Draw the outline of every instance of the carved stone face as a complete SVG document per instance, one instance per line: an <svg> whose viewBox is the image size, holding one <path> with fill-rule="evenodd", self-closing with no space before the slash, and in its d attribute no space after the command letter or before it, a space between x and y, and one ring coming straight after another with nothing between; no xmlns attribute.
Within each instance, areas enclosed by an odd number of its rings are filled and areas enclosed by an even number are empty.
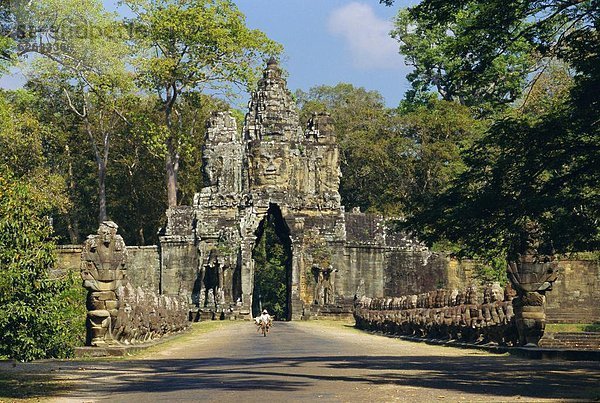
<svg viewBox="0 0 600 403"><path fill-rule="evenodd" d="M285 185L287 180L286 176L285 151L272 144L262 144L253 152L252 159L252 163L254 170L254 183L257 185L262 186Z"/></svg>
<svg viewBox="0 0 600 403"><path fill-rule="evenodd" d="M114 238L116 234L116 228L112 228L104 223L102 224L101 224L98 230L99 239L101 243L107 246L110 245L111 242Z"/></svg>
<svg viewBox="0 0 600 403"><path fill-rule="evenodd" d="M223 161L222 157L210 156L213 158L208 158L208 156L205 156L204 161L206 178L208 179L208 186L214 186L218 185L220 177L222 173L223 169Z"/></svg>
<svg viewBox="0 0 600 403"><path fill-rule="evenodd" d="M101 242L106 245L110 244L111 240L111 233L110 228L109 228L105 226L101 226L99 230L99 234Z"/></svg>

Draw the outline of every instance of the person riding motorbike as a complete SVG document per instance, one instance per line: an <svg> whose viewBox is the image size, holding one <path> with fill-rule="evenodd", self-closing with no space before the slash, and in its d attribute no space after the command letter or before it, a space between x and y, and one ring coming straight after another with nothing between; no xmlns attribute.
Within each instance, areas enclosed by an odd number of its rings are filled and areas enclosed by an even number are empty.
<svg viewBox="0 0 600 403"><path fill-rule="evenodd" d="M265 326L266 328L267 333L272 324L272 317L271 317L266 309L264 309L259 317L256 318L256 322L259 327Z"/></svg>

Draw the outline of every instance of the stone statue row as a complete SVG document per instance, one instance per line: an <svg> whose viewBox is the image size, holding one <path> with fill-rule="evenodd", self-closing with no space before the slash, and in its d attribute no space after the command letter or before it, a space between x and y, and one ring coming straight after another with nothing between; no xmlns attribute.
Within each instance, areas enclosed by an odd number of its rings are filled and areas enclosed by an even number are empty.
<svg viewBox="0 0 600 403"><path fill-rule="evenodd" d="M113 338L123 344L133 344L153 340L169 334L185 330L189 326L188 317L189 306L184 297L159 295L154 292L144 290L139 287L135 288L129 283L116 291L124 309L118 311L112 332Z"/></svg>
<svg viewBox="0 0 600 403"><path fill-rule="evenodd" d="M362 297L356 300L354 313L357 327L366 330L380 331L385 333L450 340L474 343L492 343L500 345L517 345L518 339L512 303L514 292L510 287L504 289L497 283L485 287L481 294L475 286L468 287L465 291L440 289L429 293L391 298L374 298Z"/></svg>
<svg viewBox="0 0 600 403"><path fill-rule="evenodd" d="M128 282L126 272L127 251L122 237L117 234L118 225L111 221L105 221L100 225L97 235L90 235L83 246L81 264L81 274L84 287L88 290L87 303L87 337L86 344L90 346L112 346L147 341L167 334L185 329L189 326L187 300L183 297L158 295L153 292L134 287Z"/></svg>

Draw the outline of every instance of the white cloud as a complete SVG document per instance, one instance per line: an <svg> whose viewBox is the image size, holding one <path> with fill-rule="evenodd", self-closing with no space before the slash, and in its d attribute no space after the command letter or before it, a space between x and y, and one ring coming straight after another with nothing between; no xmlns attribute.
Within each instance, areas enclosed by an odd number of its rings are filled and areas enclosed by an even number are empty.
<svg viewBox="0 0 600 403"><path fill-rule="evenodd" d="M354 63L357 67L365 69L391 69L405 66L403 59L398 52L398 43L388 35L393 27L392 22L379 18L374 12L372 7L366 4L353 2L333 11L329 18L328 27L331 33L342 38L346 41L353 58Z"/></svg>

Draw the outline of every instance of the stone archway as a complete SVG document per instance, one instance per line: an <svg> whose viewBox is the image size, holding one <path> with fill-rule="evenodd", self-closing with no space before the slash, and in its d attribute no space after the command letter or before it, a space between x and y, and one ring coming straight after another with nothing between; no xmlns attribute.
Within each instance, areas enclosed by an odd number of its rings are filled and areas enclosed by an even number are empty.
<svg viewBox="0 0 600 403"><path fill-rule="evenodd" d="M290 234L290 229L283 216L281 210L277 204L270 204L267 212L263 217L255 233L256 239L252 254L254 272L252 280L252 313L256 317L262 309L266 309L278 319L291 320L293 308L292 303L292 263L293 259L292 252L292 242Z"/></svg>

